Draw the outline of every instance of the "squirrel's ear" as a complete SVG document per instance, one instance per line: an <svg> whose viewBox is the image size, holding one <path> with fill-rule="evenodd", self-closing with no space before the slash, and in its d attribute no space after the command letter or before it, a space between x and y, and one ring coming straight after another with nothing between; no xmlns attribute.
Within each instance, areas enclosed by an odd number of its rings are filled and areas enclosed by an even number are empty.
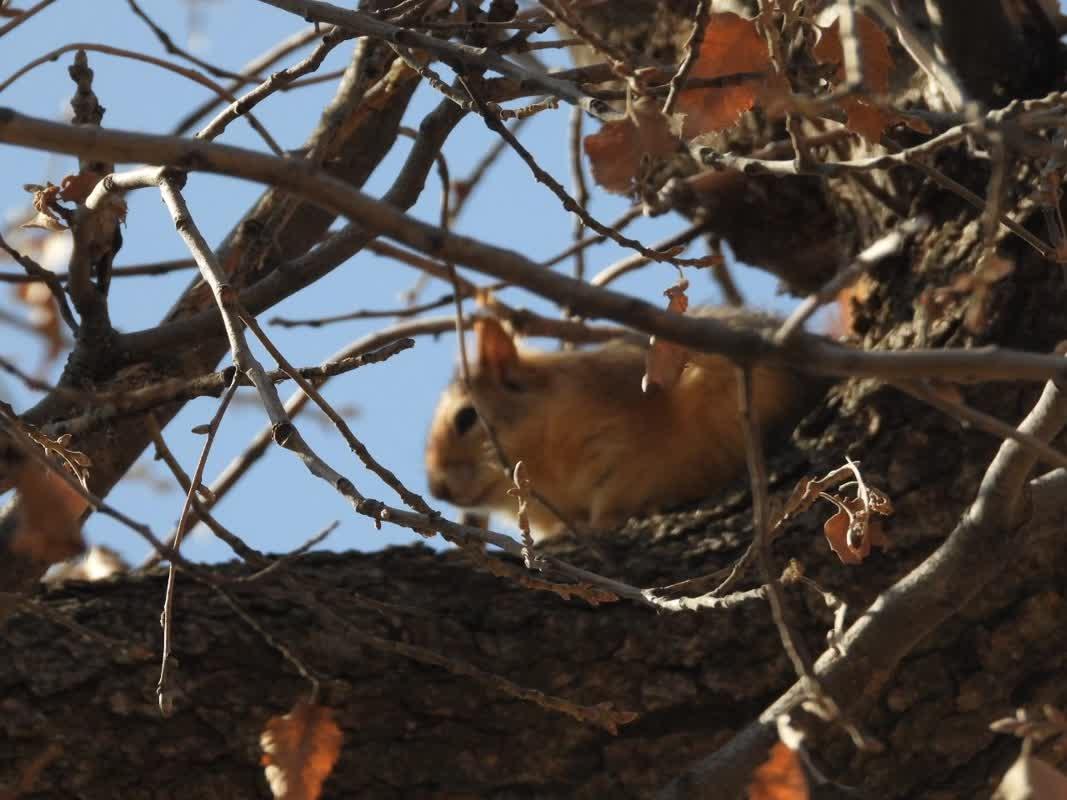
<svg viewBox="0 0 1067 800"><path fill-rule="evenodd" d="M486 369L496 376L502 376L511 365L517 363L519 357L513 339L497 320L490 318L477 320L475 326L478 349L478 362L482 369Z"/></svg>

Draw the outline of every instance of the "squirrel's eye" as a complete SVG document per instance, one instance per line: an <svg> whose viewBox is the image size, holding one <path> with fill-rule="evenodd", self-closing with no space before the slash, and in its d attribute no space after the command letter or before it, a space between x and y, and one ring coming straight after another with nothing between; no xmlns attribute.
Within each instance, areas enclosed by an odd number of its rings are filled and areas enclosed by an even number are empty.
<svg viewBox="0 0 1067 800"><path fill-rule="evenodd" d="M465 406L455 413L454 420L454 426L458 435L463 435L474 426L477 421L478 417L476 410L471 406Z"/></svg>

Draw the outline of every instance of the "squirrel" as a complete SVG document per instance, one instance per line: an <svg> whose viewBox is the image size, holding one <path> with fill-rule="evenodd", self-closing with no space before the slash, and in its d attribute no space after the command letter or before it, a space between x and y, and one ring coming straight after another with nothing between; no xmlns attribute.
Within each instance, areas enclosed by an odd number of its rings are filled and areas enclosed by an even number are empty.
<svg viewBox="0 0 1067 800"><path fill-rule="evenodd" d="M432 420L424 459L432 496L467 510L497 511L516 516L518 501L507 492L513 484L500 460L523 461L534 493L527 511L535 540L551 538L567 530L567 522L597 530L618 527L631 517L703 499L742 475L746 461L736 366L723 356L693 352L674 386L643 391L647 347L615 341L597 349L548 352L518 346L499 322L490 318L477 323L477 360L470 365L469 386L458 376L443 392ZM759 366L752 371L753 412L764 435L796 422L810 401L810 387L792 370ZM771 328L778 320L755 312L715 307L698 311L736 326ZM483 415L503 452L499 454L479 416Z"/></svg>

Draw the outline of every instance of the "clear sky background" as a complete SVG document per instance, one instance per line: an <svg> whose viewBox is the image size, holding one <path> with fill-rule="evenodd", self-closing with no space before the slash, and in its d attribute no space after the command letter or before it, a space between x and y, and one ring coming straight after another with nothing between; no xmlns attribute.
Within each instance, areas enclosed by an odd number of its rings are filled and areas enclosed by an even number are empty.
<svg viewBox="0 0 1067 800"><path fill-rule="evenodd" d="M418 339L416 347L381 365L370 366L331 380L324 393L334 405L359 409L351 424L357 436L412 489L428 497L422 465L424 438L436 397L454 369L456 345L453 335ZM324 547L371 550L420 538L392 525L377 531L369 520L354 516L343 499L325 483L310 476L291 454L274 447L216 509L216 516L255 547L276 553L294 548L331 520L342 521ZM540 260L557 253L571 242L571 219L548 189L535 183L524 163L508 151L467 205L456 230ZM232 71L283 37L308 26L303 20L252 0L202 0L194 5L172 0L141 0L142 7L182 46ZM0 41L0 80L49 50L74 42L108 44L172 59L123 0L60 0ZM106 108L105 127L168 134L180 117L211 95L206 88L157 67L90 52L97 96ZM259 318L325 316L361 309L395 308L419 275L409 267L367 253L358 255L325 278ZM131 194L124 242L116 266L188 257L157 192L145 189ZM110 501L163 536L175 524L183 500L164 466L148 452L135 470L139 478L124 480L110 496ZM258 185L194 172L185 191L192 214L209 242L218 243L262 189ZM190 271L163 276L115 279L110 298L113 323L124 332L155 325L191 279ZM77 169L75 160L0 144L0 210L9 220L25 218L30 198L22 184L55 181ZM31 72L0 95L0 104L39 117L68 119L73 85L67 74L72 52ZM301 147L336 85L330 83L271 96L255 112L283 148ZM291 363L316 365L349 342L390 323L372 319L313 329L267 328ZM391 491L364 469L333 428L309 413L296 422L315 449L368 496L398 504ZM241 389L214 445L206 472L208 484L267 422L251 388ZM538 115L523 130L520 137L544 168L569 187L568 107ZM189 473L193 471L203 440L189 429L210 419L218 401L204 398L191 402L165 430L167 441ZM465 176L495 137L478 117L468 116L446 143L444 151L454 178ZM108 544L135 562L147 552L139 537L99 514L90 518L85 529L89 542ZM738 264L734 272L750 304L785 312L795 301L775 294L775 280ZM41 362L43 343L0 320L0 354L32 370ZM675 268L659 263L616 284L617 288L656 303L675 278ZM683 228L688 222L674 214L634 223L626 232L650 244ZM377 197L388 187L411 145L401 138L364 189ZM184 547L191 559L222 560L234 557L226 546L199 530ZM594 188L590 212L605 223L626 209L628 202ZM438 219L440 188L432 172L425 193L410 213L431 223ZM35 400L16 380L0 373L0 397L22 411ZM264 151L264 145L243 120L233 123L219 141ZM413 128L440 98L429 86L421 86L404 119ZM607 243L588 251L589 275L629 253ZM690 271L694 302L719 302L718 291L707 273ZM555 314L559 312L526 293L510 290L500 296L509 303ZM25 315L10 285L0 284L0 309ZM343 68L355 43L345 43L332 53L321 70ZM421 295L427 301L448 292L447 285L434 281ZM1 260L0 271L18 272L17 264ZM64 357L44 374L55 380ZM280 67L300 59L306 50L289 57ZM697 243L688 254L703 255L703 245ZM587 134L598 124L587 119Z"/></svg>

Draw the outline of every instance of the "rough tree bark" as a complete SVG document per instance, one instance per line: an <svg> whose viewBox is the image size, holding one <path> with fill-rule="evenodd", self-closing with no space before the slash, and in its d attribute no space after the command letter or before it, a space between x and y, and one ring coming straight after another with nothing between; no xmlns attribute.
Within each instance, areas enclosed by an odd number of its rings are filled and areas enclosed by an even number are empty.
<svg viewBox="0 0 1067 800"><path fill-rule="evenodd" d="M526 590L486 573L467 554L412 547L369 554L310 555L252 584L230 586L244 609L324 679L322 700L337 709L346 745L325 790L326 797L583 798L652 796L688 766L722 746L794 682L794 675L762 599L728 609L670 614L622 602L597 606ZM0 628L0 785L14 784L26 766L42 755L48 763L24 798L261 797L267 791L258 758L258 735L268 717L287 711L308 683L207 585L185 583L177 622L179 707L171 719L160 719L155 696L162 576L154 574L39 591ZM898 664L868 665L893 676L875 692L856 687L850 709L886 750L860 754L842 732L817 728L813 756L822 772L869 798L985 797L1017 752L1017 741L989 732L989 723L1025 705L1067 705L1066 553L1053 535L1030 541L991 583ZM889 493L897 510L887 526L892 548L846 568L830 553L820 530L825 514L809 511L773 544L777 565L796 558L807 575L848 603L850 623L884 590L942 543L972 499L998 442L876 381L854 380L837 384L771 461L775 500L783 502L798 479L837 467L846 455L861 460L866 480ZM1000 252L1014 264L1011 274L995 284L980 333L963 327L969 296L945 294L935 315L917 297L971 271L982 247L981 222L975 209L912 170L891 173L882 190L934 223L898 256L878 263L855 307L856 338L869 348L989 344L1050 352L1067 331L1063 272L1017 239L999 236ZM713 230L735 249L803 290L820 284L839 262L898 219L889 203L875 201L851 180L747 176L730 180L726 194L693 197L690 212L724 209L740 195L746 213L717 215ZM709 505L633 522L614 536L553 544L549 551L596 571L644 587L706 576L732 564L752 537L750 497L741 485ZM1003 10L1030 3L932 3L947 21L945 49L971 96L991 106L1063 87L1056 37L1042 24L1015 24ZM640 715L616 734L514 698L480 678L455 674L459 662L578 704L609 703ZM962 391L968 404L1014 423L1032 407L1037 386L977 384ZM796 583L786 591L793 624L814 653L822 651L833 620L821 597ZM940 154L937 168L984 194L989 166L958 149ZM1005 206L1042 234L1040 214L1026 206L1033 165L1017 163ZM39 606L62 612L108 641L60 628ZM317 219L305 229L287 257L307 249L328 220ZM400 652L395 643L418 646L452 661L451 667ZM795 222L789 239L765 236L768 219ZM668 24L680 29L693 4L674 2ZM646 32L618 34L652 49L663 44ZM307 591L338 613L335 618L298 599ZM985 53L1018 67L991 74ZM130 463L145 442L135 438L122 460ZM201 355L198 367L213 363L220 350Z"/></svg>

